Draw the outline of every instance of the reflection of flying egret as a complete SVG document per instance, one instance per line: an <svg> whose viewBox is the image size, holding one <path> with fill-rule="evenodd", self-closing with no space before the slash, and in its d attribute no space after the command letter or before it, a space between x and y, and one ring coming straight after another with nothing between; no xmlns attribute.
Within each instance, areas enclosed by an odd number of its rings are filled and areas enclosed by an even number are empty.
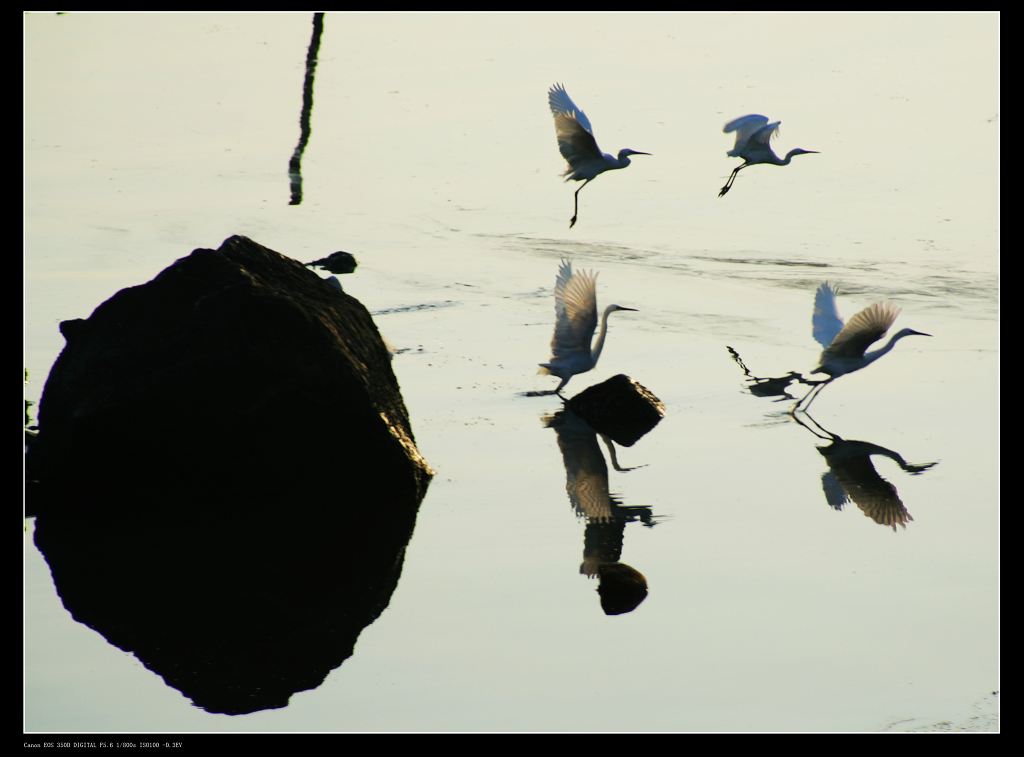
<svg viewBox="0 0 1024 757"><path fill-rule="evenodd" d="M784 159L780 159L774 152L769 144L772 137L777 136L781 121L771 122L763 115L751 114L734 119L723 127L723 133L737 132L736 143L733 149L727 152L727 156L744 158L744 162L733 170L727 182L720 190L719 197L723 196L730 190L736 176L740 170L750 165L767 164L782 166L789 164L793 156L804 154L816 154L818 151L795 148L789 151Z"/></svg>
<svg viewBox="0 0 1024 757"><path fill-rule="evenodd" d="M573 375L586 372L594 368L602 352L607 332L608 318L611 313L619 310L632 311L636 309L610 304L604 310L601 317L600 330L592 349L591 342L597 324L596 273L589 271L573 272L571 262L563 259L556 279L555 294L556 323L551 343L552 355L548 362L542 364L539 373L557 376L562 381L552 393L559 393Z"/></svg>
<svg viewBox="0 0 1024 757"><path fill-rule="evenodd" d="M875 303L857 313L845 325L837 310L836 301L836 289L825 281L817 289L812 320L814 337L824 348L820 358L820 365L811 372L828 374L829 378L818 383L793 407L794 411L809 398L804 410L808 408L813 400L826 385L840 376L860 370L889 352L900 338L912 335L932 336L909 328L900 329L882 348L866 353L868 346L884 336L900 312L899 308L888 302Z"/></svg>
<svg viewBox="0 0 1024 757"><path fill-rule="evenodd" d="M554 117L556 134L560 152L569 165L563 174L567 181L585 181L574 194L574 214L570 222L570 229L574 226L578 213L578 194L587 183L605 171L624 168L632 163L628 156L637 154L646 155L650 153L627 149L620 150L617 158L602 152L596 142L591 125L586 115L575 105L562 85L558 84L551 86L548 95L549 105Z"/></svg>
<svg viewBox="0 0 1024 757"><path fill-rule="evenodd" d="M878 473L871 460L872 455L882 455L896 462L904 472L917 475L933 467L936 463L917 465L908 463L899 453L869 442L843 439L838 435L826 430L805 412L804 417L814 423L823 433L819 433L796 416L796 421L816 436L830 442L826 447L817 447L830 469L822 475L822 486L827 502L833 509L841 510L844 505L852 501L869 517L878 524L890 527L895 531L898 526L905 528L907 522L914 520L901 500L895 487Z"/></svg>

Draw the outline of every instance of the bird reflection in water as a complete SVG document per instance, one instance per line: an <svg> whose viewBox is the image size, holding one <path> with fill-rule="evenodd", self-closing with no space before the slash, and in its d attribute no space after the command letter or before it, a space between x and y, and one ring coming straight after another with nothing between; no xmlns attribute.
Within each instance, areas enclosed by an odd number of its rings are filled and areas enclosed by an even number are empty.
<svg viewBox="0 0 1024 757"><path fill-rule="evenodd" d="M773 402L780 402L788 399L793 400L798 399L787 391L788 386L795 381L802 383L808 383L799 372L792 371L781 377L757 377L751 373L737 352L732 347L728 346L726 348L736 363L740 366L747 378L748 388L751 393L760 397L777 397Z"/></svg>
<svg viewBox="0 0 1024 757"><path fill-rule="evenodd" d="M829 470L822 475L822 487L828 504L837 511L852 501L870 518L878 524L897 530L897 526L904 528L913 518L901 500L895 486L881 476L874 467L870 456L882 455L896 462L902 470L915 476L935 466L937 462L920 465L910 464L897 452L869 442L844 439L820 426L809 414L803 412L802 417L793 414L795 421L820 439L827 440L829 445L816 447L827 463Z"/></svg>
<svg viewBox="0 0 1024 757"><path fill-rule="evenodd" d="M649 506L626 506L609 492L608 467L597 440L599 435L588 423L568 407L554 414L541 417L545 425L555 430L566 471L566 490L571 504L577 514L586 519L583 558L579 573L599 580L598 590L603 611L610 616L631 612L646 598L648 591L646 578L639 571L620 561L626 524L638 521L651 528L658 522ZM643 466L623 467L619 464L614 444L607 436L600 435L608 450L614 470L627 472Z"/></svg>
<svg viewBox="0 0 1024 757"><path fill-rule="evenodd" d="M896 462L904 472L917 475L933 467L936 462L919 465L907 463L899 453L869 442L848 440L826 430L804 410L798 414L792 411L786 414L821 440L827 440L829 444L817 448L830 469L822 475L822 487L829 506L838 511L851 501L875 522L896 530L914 519L901 500L895 487L877 472L871 460L872 455L882 455ZM796 398L786 390L793 381L811 385L819 383L792 371L784 376L771 378L753 376L734 348L726 346L729 353L746 374L750 393L763 397L776 397L775 402Z"/></svg>

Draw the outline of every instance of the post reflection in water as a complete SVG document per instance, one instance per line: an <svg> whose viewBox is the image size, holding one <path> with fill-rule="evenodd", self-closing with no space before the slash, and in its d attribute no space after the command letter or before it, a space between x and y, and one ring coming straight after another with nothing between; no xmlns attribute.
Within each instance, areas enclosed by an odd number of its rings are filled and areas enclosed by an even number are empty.
<svg viewBox="0 0 1024 757"><path fill-rule="evenodd" d="M567 407L553 415L542 416L542 421L556 432L566 472L566 490L571 504L577 515L586 519L583 556L579 573L599 580L598 591L603 611L610 616L632 612L648 595L647 581L643 574L620 560L626 524L639 521L649 528L658 522L649 506L627 506L609 492L608 467L597 441L599 434L580 416ZM619 464L613 442L602 433L601 437L608 450L615 471L627 472L643 466L623 467Z"/></svg>
<svg viewBox="0 0 1024 757"><path fill-rule="evenodd" d="M828 505L837 510L852 501L869 517L878 524L890 527L895 531L913 519L900 498L895 486L881 476L871 462L871 455L882 455L894 461L907 473L917 475L935 466L937 462L918 465L908 463L899 453L870 442L844 439L825 429L807 413L803 413L803 418L810 422L815 428L794 414L793 419L817 437L829 441L829 445L816 447L828 464L829 470L822 475L822 486Z"/></svg>
<svg viewBox="0 0 1024 757"><path fill-rule="evenodd" d="M882 455L894 461L907 473L917 475L935 466L937 462L920 465L908 463L899 453L870 442L845 439L823 427L805 411L797 413L795 405L788 416L819 439L827 440L829 444L817 447L830 469L822 475L822 486L828 505L838 511L851 501L876 523L897 530L897 526L904 528L913 518L902 502L894 485L882 477L874 467L870 456ZM811 384L794 370L781 377L768 378L753 376L734 348L726 346L728 351L747 377L748 388L751 393L763 397L776 397L775 402L795 398L786 390L793 381Z"/></svg>
<svg viewBox="0 0 1024 757"><path fill-rule="evenodd" d="M741 368L747 377L748 388L750 392L756 396L765 397L777 397L773 402L778 402L788 399L798 399L787 391L788 386L795 381L802 383L808 383L799 372L792 371L781 377L759 377L753 376L736 351L728 345L726 348L734 360Z"/></svg>

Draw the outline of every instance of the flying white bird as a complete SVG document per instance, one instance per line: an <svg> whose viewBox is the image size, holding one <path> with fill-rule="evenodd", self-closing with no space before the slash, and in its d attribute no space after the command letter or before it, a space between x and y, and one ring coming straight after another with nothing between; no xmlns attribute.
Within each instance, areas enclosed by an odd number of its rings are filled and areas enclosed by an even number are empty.
<svg viewBox="0 0 1024 757"><path fill-rule="evenodd" d="M624 168L630 164L629 155L650 155L650 153L629 149L620 150L617 158L602 152L596 142L591 125L586 115L575 105L562 85L557 83L548 90L549 105L554 118L556 135L560 152L569 165L563 175L566 181L585 181L574 193L574 213L570 222L570 229L575 225L578 213L578 194L586 184L605 171Z"/></svg>
<svg viewBox="0 0 1024 757"><path fill-rule="evenodd" d="M594 368L602 352L606 337L609 314L618 311L635 311L636 309L613 304L608 305L602 313L599 333L591 348L591 342L598 321L596 295L596 273L589 271L573 272L571 262L563 259L557 276L554 295L555 299L556 322L551 343L552 354L547 363L541 363L539 373L553 375L560 378L561 382L551 394L558 394L574 375L589 371Z"/></svg>
<svg viewBox="0 0 1024 757"><path fill-rule="evenodd" d="M736 143L733 149L727 152L727 156L744 158L744 162L733 170L727 182L720 190L719 197L724 196L730 189L738 172L749 165L768 164L783 166L790 163L793 156L804 154L817 154L818 151L795 148L789 151L784 159L780 159L774 152L769 143L771 138L777 136L781 121L771 122L764 115L752 114L735 119L724 125L723 133L737 132Z"/></svg>
<svg viewBox="0 0 1024 757"><path fill-rule="evenodd" d="M811 372L828 374L829 378L819 382L793 407L794 413L806 400L805 411L824 387L840 376L857 371L869 365L890 351L900 339L912 335L932 336L909 328L904 328L891 337L884 347L870 352L866 351L869 346L884 336L899 314L901 310L890 302L875 303L860 311L845 324L839 315L836 303L836 289L825 281L817 289L811 329L814 337L823 347L818 367Z"/></svg>

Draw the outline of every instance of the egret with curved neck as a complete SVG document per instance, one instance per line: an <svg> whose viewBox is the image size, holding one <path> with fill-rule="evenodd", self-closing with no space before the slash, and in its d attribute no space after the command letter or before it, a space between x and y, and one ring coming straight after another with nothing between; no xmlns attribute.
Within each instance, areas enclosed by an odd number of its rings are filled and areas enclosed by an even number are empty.
<svg viewBox="0 0 1024 757"><path fill-rule="evenodd" d="M771 122L764 115L752 114L732 120L723 127L723 133L737 132L736 143L733 149L726 152L729 157L740 157L744 159L744 163L734 169L725 185L720 190L719 197L723 196L730 190L738 172L748 166L758 164L768 164L780 166L788 165L794 156L804 154L817 154L818 151L795 148L789 151L784 158L779 158L770 147L770 139L777 135L781 121Z"/></svg>
<svg viewBox="0 0 1024 757"><path fill-rule="evenodd" d="M819 286L815 296L815 306L812 318L812 332L816 340L824 347L818 366L811 372L827 374L829 378L816 383L808 393L794 405L793 412L806 402L805 411L826 385L841 376L863 369L892 350L900 339L913 335L932 336L906 327L893 335L883 347L867 353L867 347L883 337L900 313L900 308L888 302L875 303L860 311L845 324L838 313L836 302L837 290L827 281Z"/></svg>
<svg viewBox="0 0 1024 757"><path fill-rule="evenodd" d="M589 119L573 102L561 84L551 86L548 94L549 104L555 123L556 135L560 152L567 162L569 167L562 174L566 181L584 181L574 194L574 213L570 221L570 229L575 225L578 214L578 194L587 184L599 175L607 171L625 168L631 164L630 155L649 155L649 153L626 148L619 151L617 158L602 152L596 142Z"/></svg>
<svg viewBox="0 0 1024 757"><path fill-rule="evenodd" d="M562 380L557 388L549 393L560 394L561 390L574 375L589 371L595 367L604 348L610 314L617 311L635 311L636 309L613 304L607 305L601 314L599 331L596 340L591 344L598 322L596 296L596 273L589 271L574 272L570 261L563 259L556 279L555 292L556 323L551 343L552 354L547 363L541 363L539 373L557 376Z"/></svg>

